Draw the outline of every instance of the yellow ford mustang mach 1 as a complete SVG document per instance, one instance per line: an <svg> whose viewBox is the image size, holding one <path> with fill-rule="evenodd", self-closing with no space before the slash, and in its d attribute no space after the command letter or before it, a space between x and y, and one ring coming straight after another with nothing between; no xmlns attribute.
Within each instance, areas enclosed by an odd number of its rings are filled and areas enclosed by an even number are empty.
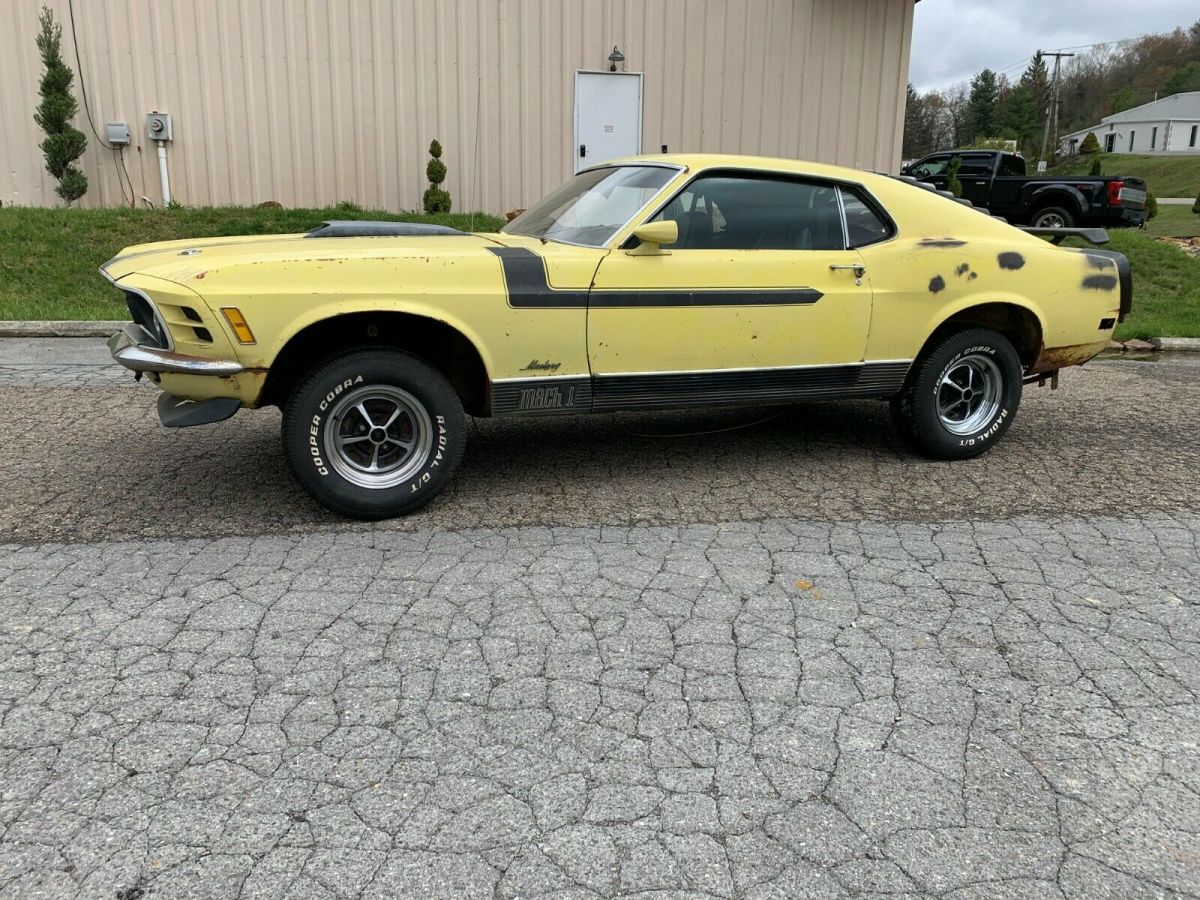
<svg viewBox="0 0 1200 900"><path fill-rule="evenodd" d="M168 427L218 422L245 408L275 405L283 409L282 446L295 476L317 501L342 514L376 519L410 511L434 497L449 481L464 451L464 412L479 416L551 415L855 398L890 400L898 428L920 451L943 460L972 457L991 447L1012 424L1024 384L1099 354L1130 307L1132 287L1127 260L1115 252L1063 249L923 186L882 175L780 159L674 154L626 159L585 170L494 234L470 234L434 226L371 222L329 222L307 234L186 240L129 247L101 269L126 296L134 320L108 342L116 361L160 384L159 414Z"/></svg>

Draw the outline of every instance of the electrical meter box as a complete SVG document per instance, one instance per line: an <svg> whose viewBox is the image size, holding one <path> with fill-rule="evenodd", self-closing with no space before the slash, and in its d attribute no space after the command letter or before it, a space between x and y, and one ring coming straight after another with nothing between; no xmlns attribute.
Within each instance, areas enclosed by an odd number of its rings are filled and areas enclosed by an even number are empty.
<svg viewBox="0 0 1200 900"><path fill-rule="evenodd" d="M123 122L106 122L106 139L109 144L115 146L123 146L130 144L130 132L127 123Z"/></svg>
<svg viewBox="0 0 1200 900"><path fill-rule="evenodd" d="M156 141L172 141L171 115L163 113L152 112L146 115L146 130L148 139Z"/></svg>

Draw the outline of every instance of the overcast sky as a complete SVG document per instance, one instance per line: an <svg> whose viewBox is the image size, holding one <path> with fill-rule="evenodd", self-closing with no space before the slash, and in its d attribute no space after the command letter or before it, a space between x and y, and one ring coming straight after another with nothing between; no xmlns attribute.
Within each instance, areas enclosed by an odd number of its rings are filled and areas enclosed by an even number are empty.
<svg viewBox="0 0 1200 900"><path fill-rule="evenodd" d="M949 87L969 78L985 67L1004 72L1015 81L1036 49L1052 50L1117 40L1189 26L1200 17L1200 3L1193 0L1009 0L921 0L916 4L910 80L919 91Z"/></svg>

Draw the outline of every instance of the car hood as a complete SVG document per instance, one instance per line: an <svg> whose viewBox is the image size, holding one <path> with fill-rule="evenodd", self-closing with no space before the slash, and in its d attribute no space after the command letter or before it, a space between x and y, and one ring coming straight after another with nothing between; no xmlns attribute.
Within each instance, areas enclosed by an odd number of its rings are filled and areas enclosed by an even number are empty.
<svg viewBox="0 0 1200 900"><path fill-rule="evenodd" d="M385 259L424 258L485 253L485 248L511 244L505 235L471 233L403 236L341 237L310 237L304 234L238 236L179 240L136 245L125 248L101 267L101 271L115 282L135 272L185 284L229 268L258 264L319 261L346 261L358 259Z"/></svg>

